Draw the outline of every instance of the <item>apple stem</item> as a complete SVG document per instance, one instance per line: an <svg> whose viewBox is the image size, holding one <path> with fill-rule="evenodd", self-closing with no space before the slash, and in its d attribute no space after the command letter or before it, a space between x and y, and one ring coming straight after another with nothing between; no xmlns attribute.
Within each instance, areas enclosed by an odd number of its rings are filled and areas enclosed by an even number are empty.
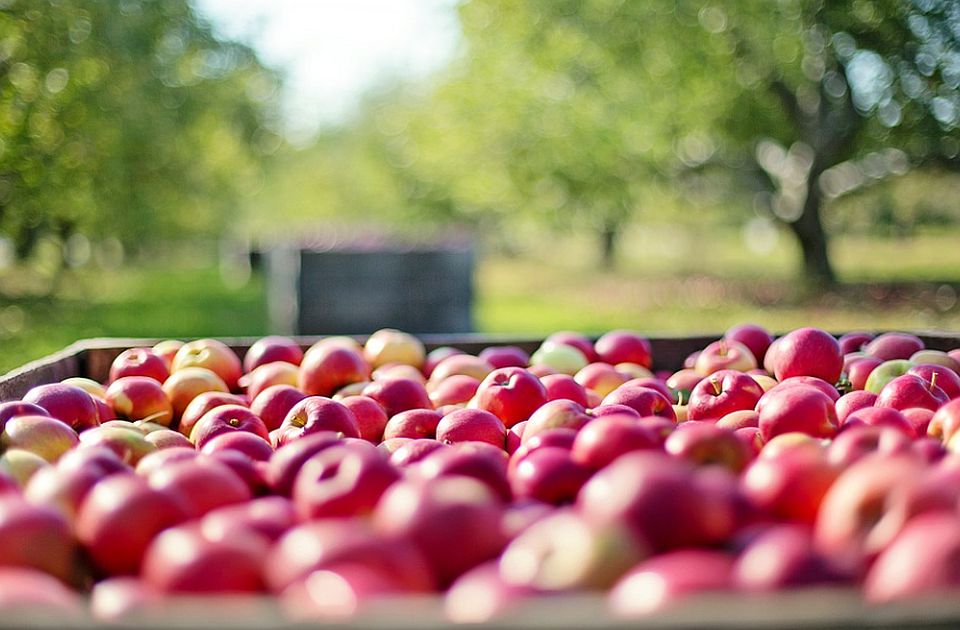
<svg viewBox="0 0 960 630"><path fill-rule="evenodd" d="M726 356L728 352L728 348L727 344L725 340L720 340L718 346L718 351L721 356Z"/></svg>
<svg viewBox="0 0 960 630"><path fill-rule="evenodd" d="M723 392L719 382L715 377L711 377L710 382L712 384L715 394L715 395L719 395Z"/></svg>
<svg viewBox="0 0 960 630"><path fill-rule="evenodd" d="M934 371L931 375L931 377L929 383L929 389L931 392L936 385L936 381L938 376L938 372Z"/></svg>

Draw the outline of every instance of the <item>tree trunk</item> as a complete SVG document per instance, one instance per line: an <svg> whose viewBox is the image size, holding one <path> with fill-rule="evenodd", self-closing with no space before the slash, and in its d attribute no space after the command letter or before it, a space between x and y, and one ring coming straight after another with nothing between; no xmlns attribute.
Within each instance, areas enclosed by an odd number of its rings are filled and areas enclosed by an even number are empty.
<svg viewBox="0 0 960 630"><path fill-rule="evenodd" d="M807 194L802 213L798 220L788 224L799 242L801 248L803 264L803 277L809 287L818 289L829 288L836 284L836 276L829 257L828 238L823 226L820 212L822 204L822 195L817 182L820 169L816 169L811 172L807 187Z"/></svg>
<svg viewBox="0 0 960 630"><path fill-rule="evenodd" d="M601 266L603 270L608 271L613 269L616 264L617 245L620 229L620 224L616 221L605 221L600 234L601 242Z"/></svg>

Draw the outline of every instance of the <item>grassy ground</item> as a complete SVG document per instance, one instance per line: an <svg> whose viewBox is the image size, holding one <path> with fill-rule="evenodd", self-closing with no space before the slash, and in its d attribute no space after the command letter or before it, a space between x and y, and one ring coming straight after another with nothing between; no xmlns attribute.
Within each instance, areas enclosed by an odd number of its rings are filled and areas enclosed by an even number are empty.
<svg viewBox="0 0 960 630"><path fill-rule="evenodd" d="M840 277L851 285L830 295L803 295L793 277L794 250L783 239L768 254L746 253L738 233L694 234L664 230L637 230L624 238L622 264L615 272L597 272L591 244L574 239L555 239L521 258L483 257L477 271L476 324L481 331L541 334L565 328L597 333L614 327L628 327L653 333L715 332L741 321L755 321L777 331L810 324L837 330L859 328L960 330L960 305L956 296L960 281L960 235L929 235L898 241L857 238L837 239L833 254ZM112 271L88 269L67 273L49 296L45 277L20 268L0 273L0 374L79 339L98 336L197 337L265 334L268 330L263 282L256 276L240 287L225 284L214 261L192 265L165 261L151 266L135 265Z"/></svg>

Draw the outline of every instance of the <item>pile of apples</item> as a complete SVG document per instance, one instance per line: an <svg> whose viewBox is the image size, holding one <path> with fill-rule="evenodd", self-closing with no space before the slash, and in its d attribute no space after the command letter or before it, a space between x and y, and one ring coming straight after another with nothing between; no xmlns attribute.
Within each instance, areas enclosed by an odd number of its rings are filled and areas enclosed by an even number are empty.
<svg viewBox="0 0 960 630"><path fill-rule="evenodd" d="M831 335L816 328L801 328L776 339L761 327L745 323L691 356L680 371L654 373L650 342L636 331L612 331L594 340L573 332L554 333L531 355L515 346L491 346L474 356L448 346L429 351L412 335L385 328L361 343L348 337L326 337L304 352L291 338L265 337L242 358L218 340L172 341L125 351L114 360L106 384L79 377L32 388L22 399L0 405L0 609L24 607L111 620L152 612L175 615L167 606L181 595L266 594L290 620L346 618L391 598L440 593L451 621L484 621L507 613L531 598L586 592L602 593L613 615L632 616L661 612L694 593L755 593L822 585L857 587L869 603L888 603L960 588L960 351L927 350L919 337L904 333Z"/></svg>

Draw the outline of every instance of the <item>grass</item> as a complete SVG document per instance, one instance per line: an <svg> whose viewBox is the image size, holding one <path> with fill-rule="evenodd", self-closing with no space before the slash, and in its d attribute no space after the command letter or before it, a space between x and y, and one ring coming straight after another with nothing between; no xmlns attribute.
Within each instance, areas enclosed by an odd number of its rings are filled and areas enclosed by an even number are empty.
<svg viewBox="0 0 960 630"><path fill-rule="evenodd" d="M808 296L799 291L794 274L795 250L782 236L774 247L765 253L748 252L738 232L697 233L667 228L636 229L623 239L622 264L616 271L597 272L592 244L577 238L553 238L519 258L483 256L476 272L475 322L480 331L540 335L564 328L596 333L621 326L659 334L718 332L737 322L752 321L779 331L810 324L836 330L860 328L960 330L960 306L956 295L960 282L960 237L955 233L919 236L897 241L852 237L835 240L833 254L839 277L853 285L829 295ZM151 265L137 264L115 270L85 269L68 272L51 293L42 274L18 267L0 273L0 374L80 339L99 336L144 337L254 336L268 333L264 281L256 275L240 286L224 282L214 260L192 265L162 261ZM906 286L890 289L874 285L907 282Z"/></svg>

